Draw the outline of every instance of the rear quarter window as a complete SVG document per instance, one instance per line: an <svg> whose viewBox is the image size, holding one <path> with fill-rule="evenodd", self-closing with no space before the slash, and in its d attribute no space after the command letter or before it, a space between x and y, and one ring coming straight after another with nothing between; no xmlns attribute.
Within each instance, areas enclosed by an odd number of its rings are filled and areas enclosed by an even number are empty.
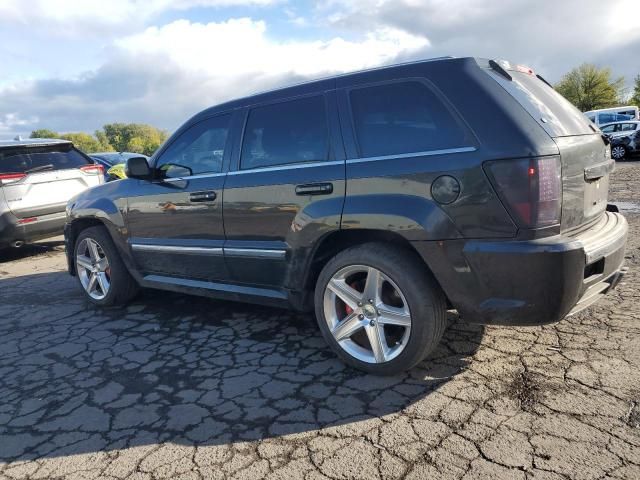
<svg viewBox="0 0 640 480"><path fill-rule="evenodd" d="M20 148L0 150L0 173L25 173L34 169L41 169L44 171L74 169L91 163L91 161L70 145L55 146Z"/></svg>
<svg viewBox="0 0 640 480"><path fill-rule="evenodd" d="M369 157L416 153L469 146L473 143L466 129L453 112L435 92L424 83L416 80L361 87L351 90L349 95L354 129L361 157Z"/></svg>

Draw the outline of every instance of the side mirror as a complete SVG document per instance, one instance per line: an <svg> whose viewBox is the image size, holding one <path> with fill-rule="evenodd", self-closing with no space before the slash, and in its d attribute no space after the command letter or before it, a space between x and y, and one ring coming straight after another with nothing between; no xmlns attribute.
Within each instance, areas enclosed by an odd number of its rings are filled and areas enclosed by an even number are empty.
<svg viewBox="0 0 640 480"><path fill-rule="evenodd" d="M146 158L144 157L132 157L126 160L125 169L125 173L128 178L147 180L151 178L152 174L151 168L150 168Z"/></svg>

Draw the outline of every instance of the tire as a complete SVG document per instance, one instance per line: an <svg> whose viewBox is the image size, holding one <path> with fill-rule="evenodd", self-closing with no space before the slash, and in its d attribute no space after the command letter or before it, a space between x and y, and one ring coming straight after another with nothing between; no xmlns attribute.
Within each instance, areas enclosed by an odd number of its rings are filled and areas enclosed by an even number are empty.
<svg viewBox="0 0 640 480"><path fill-rule="evenodd" d="M619 144L612 147L611 148L611 155L614 160L623 160L628 154L627 148L623 145Z"/></svg>
<svg viewBox="0 0 640 480"><path fill-rule="evenodd" d="M75 242L73 259L75 263L77 279L87 299L94 304L101 306L108 306L125 305L139 293L139 286L127 270L106 228L102 226L94 226L81 231ZM91 244L95 244L100 260L96 262L91 250ZM91 284L91 276L96 273L96 280ZM92 285L91 292L87 288Z"/></svg>
<svg viewBox="0 0 640 480"><path fill-rule="evenodd" d="M323 336L331 348L346 364L369 373L380 375L394 375L410 369L432 352L440 342L446 326L446 302L443 292L420 258L416 254L383 244L373 243L349 248L341 252L328 262L320 273L315 289L315 306L316 318ZM371 339L379 346L374 349ZM374 295L373 302L369 302L369 297Z"/></svg>

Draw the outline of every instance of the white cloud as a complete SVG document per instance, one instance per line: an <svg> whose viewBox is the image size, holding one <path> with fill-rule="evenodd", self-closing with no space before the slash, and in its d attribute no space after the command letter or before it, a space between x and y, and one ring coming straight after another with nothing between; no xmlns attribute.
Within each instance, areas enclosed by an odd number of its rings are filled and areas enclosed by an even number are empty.
<svg viewBox="0 0 640 480"><path fill-rule="evenodd" d="M433 45L428 52L422 51L419 55L439 56L444 55L504 58L517 62L526 63L539 70L551 80L556 81L565 72L583 62L593 62L608 65L631 78L638 66L634 61L638 56L640 37L638 25L638 0L577 0L547 1L515 0L504 1L488 0L326 0L318 7L327 17L331 27L354 32L365 32L373 28L387 27L396 28L410 33L427 35Z"/></svg>
<svg viewBox="0 0 640 480"><path fill-rule="evenodd" d="M9 134L17 128L25 127L32 124L36 123L39 119L37 117L23 118L16 112L11 112L0 115L0 133L6 134L9 133Z"/></svg>
<svg viewBox="0 0 640 480"><path fill-rule="evenodd" d="M21 118L41 119L33 124L14 124L12 131L8 125L5 131L23 133L34 128L46 127L63 131L77 130L92 131L108 121L141 121L171 129L175 128L190 115L211 105L253 92L333 73L355 70L393 62L399 55L407 55L429 45L428 38L389 27L383 27L350 40L338 37L320 41L279 41L269 37L266 22L243 18L224 22L203 24L180 20L161 27L149 27L141 33L122 38L115 42L108 60L100 68L69 79L36 80L0 89L0 106L21 113Z"/></svg>
<svg viewBox="0 0 640 480"><path fill-rule="evenodd" d="M16 23L46 29L52 34L58 36L72 36L80 34L102 34L111 30L124 31L143 24L154 16L167 11L176 10L181 11L196 7L209 7L218 8L234 6L265 6L277 3L283 0L29 0L0 0L0 24L15 25Z"/></svg>
<svg viewBox="0 0 640 480"><path fill-rule="evenodd" d="M394 59L399 53L416 50L428 46L429 42L424 36L413 35L394 28L385 27L366 34L362 41L348 41L338 37L325 41L302 42L298 41L281 42L272 40L266 35L267 29L265 22L242 18L219 23L202 24L179 20L162 27L152 27L139 34L127 37L118 41L117 45L128 54L140 58L163 53L175 64L185 71L204 73L211 77L222 77L229 78L254 72L266 76L277 75L285 73L306 76L329 72L339 72L378 65Z"/></svg>

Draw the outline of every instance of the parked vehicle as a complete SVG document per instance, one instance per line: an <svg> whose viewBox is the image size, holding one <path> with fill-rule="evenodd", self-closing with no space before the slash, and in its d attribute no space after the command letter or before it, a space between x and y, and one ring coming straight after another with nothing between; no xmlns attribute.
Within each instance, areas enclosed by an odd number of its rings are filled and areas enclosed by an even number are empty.
<svg viewBox="0 0 640 480"><path fill-rule="evenodd" d="M137 153L129 152L101 152L90 154L90 157L97 163L101 164L105 171L105 181L109 181L126 178L124 166L125 162L129 158L142 156L148 159L148 157Z"/></svg>
<svg viewBox="0 0 640 480"><path fill-rule="evenodd" d="M627 121L608 124L600 127L602 132L608 137L611 143L611 155L614 160L621 160L628 156L636 153L640 151L640 121Z"/></svg>
<svg viewBox="0 0 640 480"><path fill-rule="evenodd" d="M617 107L604 109L600 109L584 112L585 115L594 123L599 126L610 123L631 120L640 120L639 110L637 106L624 106L622 107Z"/></svg>
<svg viewBox="0 0 640 480"><path fill-rule="evenodd" d="M17 247L32 241L62 234L65 221L65 207L70 198L89 187L98 185L103 182L103 168L93 163L86 155L74 148L72 143L64 140L36 139L0 141L0 248Z"/></svg>
<svg viewBox="0 0 640 480"><path fill-rule="evenodd" d="M615 166L601 132L532 70L507 63L470 58L450 58L399 65L330 78L256 95L209 108L187 121L150 159L132 158L127 161L127 178L81 194L70 200L65 234L70 274L76 275L89 301L99 305L124 304L134 296L138 285L227 299L292 307L306 312L314 308L320 330L332 349L348 364L376 374L393 374L411 367L435 349L445 329L447 307L455 308L467 321L511 325L536 325L557 321L586 307L615 286L622 275L627 228L624 216L607 210L609 174Z"/></svg>

